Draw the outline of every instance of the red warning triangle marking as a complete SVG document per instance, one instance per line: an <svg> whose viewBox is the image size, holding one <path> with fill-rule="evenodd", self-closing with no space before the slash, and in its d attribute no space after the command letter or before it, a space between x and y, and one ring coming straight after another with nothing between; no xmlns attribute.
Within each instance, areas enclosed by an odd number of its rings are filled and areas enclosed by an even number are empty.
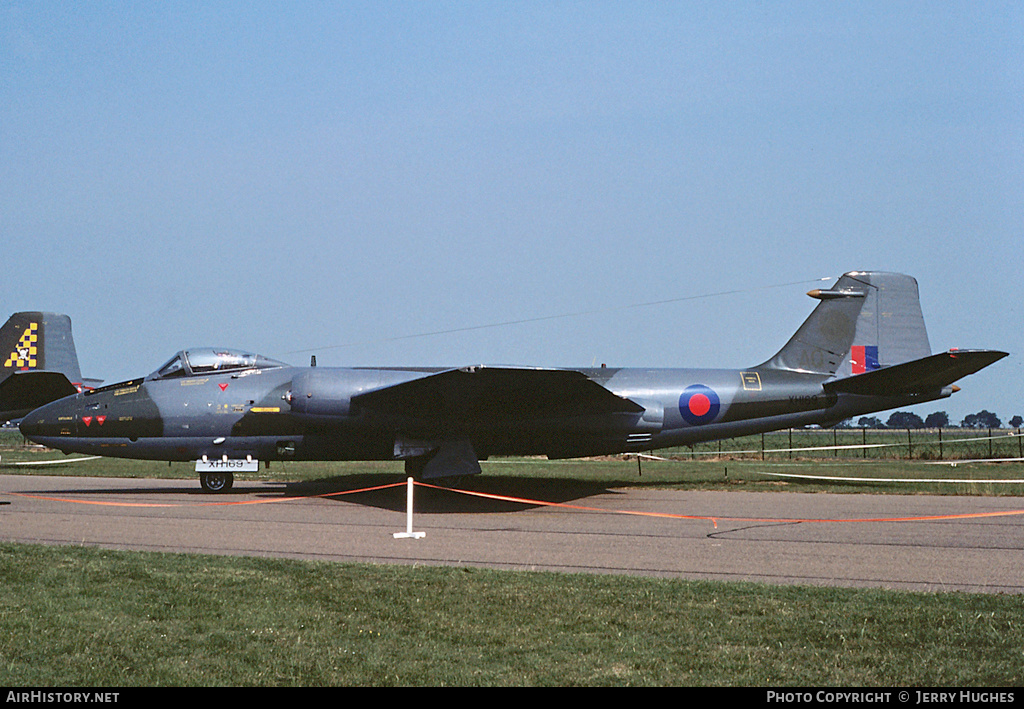
<svg viewBox="0 0 1024 709"><path fill-rule="evenodd" d="M92 421L92 417L90 416L83 416L82 419L83 423L88 427L89 427Z"/></svg>
<svg viewBox="0 0 1024 709"><path fill-rule="evenodd" d="M221 383L218 385L222 391L225 391L228 387L229 386L228 383Z"/></svg>

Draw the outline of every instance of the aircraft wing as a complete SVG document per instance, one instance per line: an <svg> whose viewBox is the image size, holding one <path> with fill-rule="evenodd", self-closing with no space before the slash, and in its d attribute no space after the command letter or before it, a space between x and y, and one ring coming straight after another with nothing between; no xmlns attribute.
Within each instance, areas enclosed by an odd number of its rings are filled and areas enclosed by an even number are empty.
<svg viewBox="0 0 1024 709"><path fill-rule="evenodd" d="M447 370L395 385L357 395L351 400L354 405L395 415L421 419L438 419L449 423L508 422L564 417L643 413L644 408L631 400L618 396L578 371L572 370L474 366Z"/></svg>
<svg viewBox="0 0 1024 709"><path fill-rule="evenodd" d="M824 388L831 393L843 393L872 396L909 394L934 392L1007 356L1005 352L986 350L951 350L939 354L825 383Z"/></svg>

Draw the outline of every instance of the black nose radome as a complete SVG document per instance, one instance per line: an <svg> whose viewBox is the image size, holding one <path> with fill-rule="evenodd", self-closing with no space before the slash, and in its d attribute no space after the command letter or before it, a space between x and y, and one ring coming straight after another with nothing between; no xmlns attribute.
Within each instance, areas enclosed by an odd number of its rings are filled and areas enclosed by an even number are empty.
<svg viewBox="0 0 1024 709"><path fill-rule="evenodd" d="M31 412L24 417L19 425L19 429L24 436L30 440L65 435L69 435L74 419L74 412L75 405L65 400L61 400L41 407Z"/></svg>

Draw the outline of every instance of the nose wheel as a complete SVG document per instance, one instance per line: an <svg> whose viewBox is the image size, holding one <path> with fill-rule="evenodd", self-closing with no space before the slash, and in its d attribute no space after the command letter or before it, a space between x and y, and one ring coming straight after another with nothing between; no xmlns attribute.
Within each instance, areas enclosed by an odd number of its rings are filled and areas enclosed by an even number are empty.
<svg viewBox="0 0 1024 709"><path fill-rule="evenodd" d="M225 492L231 489L233 484L233 474L228 472L216 472L212 473L204 473L200 474L200 483L203 490L209 493L220 493Z"/></svg>

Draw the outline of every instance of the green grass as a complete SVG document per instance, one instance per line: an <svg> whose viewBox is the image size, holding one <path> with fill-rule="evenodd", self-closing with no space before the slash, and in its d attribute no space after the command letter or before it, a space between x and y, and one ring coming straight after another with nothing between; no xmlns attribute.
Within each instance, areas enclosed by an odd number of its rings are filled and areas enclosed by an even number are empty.
<svg viewBox="0 0 1024 709"><path fill-rule="evenodd" d="M107 551L87 548L0 545L0 685L21 686L405 685L600 686L651 685L816 686L1019 686L1024 679L1024 606L1016 596L907 593L472 569L360 565Z"/></svg>
<svg viewBox="0 0 1024 709"><path fill-rule="evenodd" d="M833 429L818 429L811 428L778 431L761 435L698 444L693 447L673 451L677 456L712 457L724 453L733 457L772 460L811 457L826 459L846 458L860 460L916 459L925 461L988 458L1024 458L1024 440L1019 429Z"/></svg>

